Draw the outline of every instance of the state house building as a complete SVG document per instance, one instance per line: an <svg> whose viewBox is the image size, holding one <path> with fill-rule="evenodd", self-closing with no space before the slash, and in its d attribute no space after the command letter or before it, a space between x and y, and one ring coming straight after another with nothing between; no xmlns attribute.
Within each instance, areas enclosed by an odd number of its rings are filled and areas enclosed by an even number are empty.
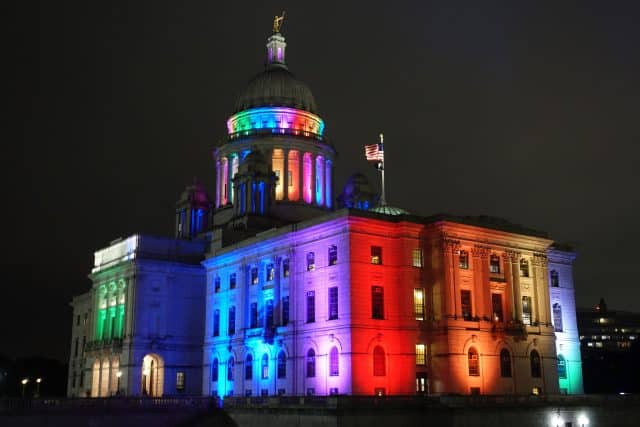
<svg viewBox="0 0 640 427"><path fill-rule="evenodd" d="M336 197L333 180L336 149L324 135L324 124L310 89L290 72L285 62L285 40L278 30L268 38L266 67L241 91L229 120L227 140L215 149L216 181L212 199L198 181L186 188L176 205L175 237L136 235L115 241L95 253L91 290L73 299L73 318L68 393L71 397L204 395L231 396L289 395L530 394L582 393L582 376L572 274L573 252L556 245L546 234L490 217L416 216L382 203L363 175L355 174Z"/></svg>

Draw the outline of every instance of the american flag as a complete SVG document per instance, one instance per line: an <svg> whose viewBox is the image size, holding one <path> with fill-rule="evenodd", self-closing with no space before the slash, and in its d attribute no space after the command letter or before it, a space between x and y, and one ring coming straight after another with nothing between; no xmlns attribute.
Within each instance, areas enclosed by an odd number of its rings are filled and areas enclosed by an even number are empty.
<svg viewBox="0 0 640 427"><path fill-rule="evenodd" d="M367 161L384 162L384 151L382 142L375 144L365 145L365 153Z"/></svg>

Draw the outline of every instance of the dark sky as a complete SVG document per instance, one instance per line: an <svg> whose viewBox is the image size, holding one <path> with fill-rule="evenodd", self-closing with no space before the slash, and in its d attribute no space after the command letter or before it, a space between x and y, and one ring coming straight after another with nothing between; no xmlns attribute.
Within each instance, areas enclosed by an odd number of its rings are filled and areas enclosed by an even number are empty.
<svg viewBox="0 0 640 427"><path fill-rule="evenodd" d="M388 200L414 213L488 214L546 231L557 240L576 245L579 255L574 269L578 305L590 306L603 295L611 308L640 311L637 243L640 239L640 119L640 16L638 2L571 1L464 1L370 2L234 1L82 1L4 2L3 26L9 30L2 53L10 112L3 117L4 226L6 235L2 247L2 296L0 300L0 352L13 356L40 354L65 359L69 348L70 298L88 289L93 252L115 238L138 232L169 234L173 231L174 204L185 185L197 175L212 192L215 178L211 150L222 137L237 94L249 78L262 69L266 41L275 14L286 8L287 61L291 70L312 87L329 136L339 152L336 180L339 188L356 168L376 179L375 171L363 160L362 145L376 141L379 131L385 131Z"/></svg>

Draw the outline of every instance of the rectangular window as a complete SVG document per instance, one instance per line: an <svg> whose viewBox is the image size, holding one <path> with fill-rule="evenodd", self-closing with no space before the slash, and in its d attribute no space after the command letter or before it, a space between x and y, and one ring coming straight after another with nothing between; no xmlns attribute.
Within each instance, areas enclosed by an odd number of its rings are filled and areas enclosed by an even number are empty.
<svg viewBox="0 0 640 427"><path fill-rule="evenodd" d="M339 395L338 388L330 388L330 395L338 395L338 393Z"/></svg>
<svg viewBox="0 0 640 427"><path fill-rule="evenodd" d="M328 251L328 264L329 266L336 265L338 256L337 253L337 246L335 245L330 245Z"/></svg>
<svg viewBox="0 0 640 427"><path fill-rule="evenodd" d="M372 296L372 319L384 319L384 291L383 287L379 286L372 286L371 290Z"/></svg>
<svg viewBox="0 0 640 427"><path fill-rule="evenodd" d="M270 299L266 301L266 309L265 307L266 315L266 327L269 328L273 328L274 324L274 323L273 301L274 300Z"/></svg>
<svg viewBox="0 0 640 427"><path fill-rule="evenodd" d="M307 254L307 271L311 271L315 269L315 256L314 252L310 252L308 253Z"/></svg>
<svg viewBox="0 0 640 427"><path fill-rule="evenodd" d="M236 273L232 273L229 277L229 288L231 289L235 289L236 287Z"/></svg>
<svg viewBox="0 0 640 427"><path fill-rule="evenodd" d="M374 392L375 396L377 396L381 397L386 395L386 393L385 388L379 387L378 388L374 388Z"/></svg>
<svg viewBox="0 0 640 427"><path fill-rule="evenodd" d="M257 304L256 302L252 302L250 308L250 328L256 328L258 323L258 319Z"/></svg>
<svg viewBox="0 0 640 427"><path fill-rule="evenodd" d="M216 276L214 280L214 287L215 293L216 293L220 292L221 286L221 281L219 276Z"/></svg>
<svg viewBox="0 0 640 427"><path fill-rule="evenodd" d="M252 267L251 270L250 275L251 273L251 284L253 285L258 284L258 268L256 267Z"/></svg>
<svg viewBox="0 0 640 427"><path fill-rule="evenodd" d="M219 308L214 310L213 329L213 336L215 337L219 336L220 324L220 312Z"/></svg>
<svg viewBox="0 0 640 427"><path fill-rule="evenodd" d="M181 392L185 390L185 373L182 371L178 371L176 374L176 391Z"/></svg>
<svg viewBox="0 0 640 427"><path fill-rule="evenodd" d="M490 257L489 264L489 269L490 273L500 274L500 259L496 254L492 254Z"/></svg>
<svg viewBox="0 0 640 427"><path fill-rule="evenodd" d="M338 319L338 287L330 287L328 296L329 304L328 311L329 313L329 320Z"/></svg>
<svg viewBox="0 0 640 427"><path fill-rule="evenodd" d="M371 258L370 260L371 264L381 265L382 263L382 247L378 246L371 246Z"/></svg>
<svg viewBox="0 0 640 427"><path fill-rule="evenodd" d="M426 364L426 356L425 345L423 344L416 344L415 348L416 358L416 365L418 365L422 366Z"/></svg>
<svg viewBox="0 0 640 427"><path fill-rule="evenodd" d="M252 389L246 389L245 392L245 397L251 397L252 395Z"/></svg>
<svg viewBox="0 0 640 427"><path fill-rule="evenodd" d="M425 307L424 288L414 288L414 311L415 319L421 321L425 320Z"/></svg>
<svg viewBox="0 0 640 427"><path fill-rule="evenodd" d="M228 335L234 335L235 333L235 306L231 306L229 309L228 330Z"/></svg>
<svg viewBox="0 0 640 427"><path fill-rule="evenodd" d="M278 395L281 396L282 396L286 394L286 389L284 388L279 388L278 391Z"/></svg>
<svg viewBox="0 0 640 427"><path fill-rule="evenodd" d="M493 316L493 320L497 322L502 322L504 318L503 319L502 296L500 293L491 293L492 306Z"/></svg>
<svg viewBox="0 0 640 427"><path fill-rule="evenodd" d="M313 291L308 291L306 295L307 297L307 323L310 323L315 322L315 292Z"/></svg>
<svg viewBox="0 0 640 427"><path fill-rule="evenodd" d="M461 290L461 308L462 316L464 320L471 320L472 316L471 292L472 291L466 290Z"/></svg>
<svg viewBox="0 0 640 427"><path fill-rule="evenodd" d="M423 253L421 248L416 248L412 250L412 266L415 267L419 267L419 268L423 267Z"/></svg>
<svg viewBox="0 0 640 427"><path fill-rule="evenodd" d="M274 264L268 264L266 270L266 281L269 282L274 280L275 273Z"/></svg>
<svg viewBox="0 0 640 427"><path fill-rule="evenodd" d="M286 296L282 298L282 326L286 326L289 322L289 296Z"/></svg>
<svg viewBox="0 0 640 427"><path fill-rule="evenodd" d="M311 396L315 395L315 388L307 388L307 396Z"/></svg>
<svg viewBox="0 0 640 427"><path fill-rule="evenodd" d="M290 271L289 259L284 259L283 262L283 277L289 277Z"/></svg>
<svg viewBox="0 0 640 427"><path fill-rule="evenodd" d="M459 268L462 269L468 269L469 267L469 259L468 252L463 250L462 249L459 253Z"/></svg>
<svg viewBox="0 0 640 427"><path fill-rule="evenodd" d="M531 325L532 323L532 304L531 297L527 296L523 296L522 299L522 322L526 325Z"/></svg>

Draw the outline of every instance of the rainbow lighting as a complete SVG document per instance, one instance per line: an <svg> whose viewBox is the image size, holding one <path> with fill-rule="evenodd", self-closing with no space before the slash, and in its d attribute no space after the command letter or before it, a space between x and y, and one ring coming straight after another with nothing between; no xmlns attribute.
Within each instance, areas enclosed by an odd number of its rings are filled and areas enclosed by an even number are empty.
<svg viewBox="0 0 640 427"><path fill-rule="evenodd" d="M296 135L321 139L324 129L324 121L318 116L309 112L293 108L283 107L260 107L245 110L233 115L228 119L227 124L229 139L234 139L249 135L269 133L278 134Z"/></svg>

